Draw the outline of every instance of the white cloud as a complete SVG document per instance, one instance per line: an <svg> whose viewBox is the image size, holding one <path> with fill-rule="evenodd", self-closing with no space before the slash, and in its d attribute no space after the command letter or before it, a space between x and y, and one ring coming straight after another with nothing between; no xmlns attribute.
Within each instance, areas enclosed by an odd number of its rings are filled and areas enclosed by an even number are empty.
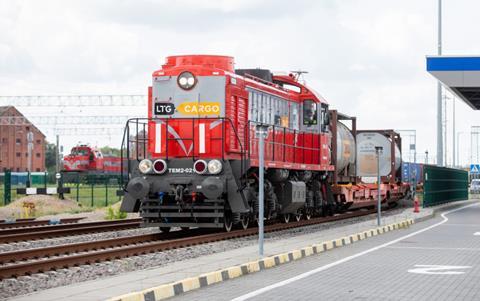
<svg viewBox="0 0 480 301"><path fill-rule="evenodd" d="M195 53L225 54L234 56L238 67L258 67L287 71L297 69L309 70L307 81L328 100L331 106L357 117L360 127L383 128L418 128L420 149L428 149L432 155L435 149L436 90L435 81L425 70L425 55L436 53L436 3L429 1L384 1L380 0L316 1L198 1L194 0L172 1L125 0L121 1L12 1L0 0L0 94L9 95L72 93L80 94L145 93L152 71L159 69L167 55ZM479 22L475 14L479 5L475 0L461 0L445 4L445 53L479 53L480 42L472 37L478 36ZM458 105L458 130L467 131L477 113Z"/></svg>

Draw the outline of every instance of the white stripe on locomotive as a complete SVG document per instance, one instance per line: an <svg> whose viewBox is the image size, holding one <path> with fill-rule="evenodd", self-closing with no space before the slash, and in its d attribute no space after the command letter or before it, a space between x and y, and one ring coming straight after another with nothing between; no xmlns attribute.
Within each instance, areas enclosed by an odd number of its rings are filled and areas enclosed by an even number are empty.
<svg viewBox="0 0 480 301"><path fill-rule="evenodd" d="M204 123L200 123L199 126L199 153L205 153L205 125Z"/></svg>
<svg viewBox="0 0 480 301"><path fill-rule="evenodd" d="M155 153L161 153L162 146L161 135L162 126L161 123L156 123L155 126Z"/></svg>

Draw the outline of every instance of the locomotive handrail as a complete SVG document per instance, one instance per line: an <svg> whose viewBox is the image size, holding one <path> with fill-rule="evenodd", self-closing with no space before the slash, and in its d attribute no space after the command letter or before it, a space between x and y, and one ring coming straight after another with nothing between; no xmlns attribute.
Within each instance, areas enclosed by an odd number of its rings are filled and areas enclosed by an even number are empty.
<svg viewBox="0 0 480 301"><path fill-rule="evenodd" d="M121 176L120 184L124 191L126 187L124 186L123 179L123 149L125 141L126 131L125 129L123 134L121 146L120 148L121 168L120 172ZM128 121L130 120L127 120L125 127L129 126L128 125Z"/></svg>
<svg viewBox="0 0 480 301"><path fill-rule="evenodd" d="M243 76L252 80L257 81L268 86L270 86L279 89L283 91L288 92L288 89L286 89L280 85L263 79L252 75L247 73L246 72Z"/></svg>
<svg viewBox="0 0 480 301"><path fill-rule="evenodd" d="M131 169L130 163L131 151L130 153L131 142L135 142L135 159L140 162L139 153L139 142L143 143L143 157L147 153L146 146L149 140L148 135L146 132L145 128L149 121L164 121L168 129L169 119L178 120L192 120L192 137L187 138L183 137L184 140L192 140L193 145L193 149L195 149L195 137L194 135L195 123L197 119L206 120L222 120L222 132L221 137L214 138L222 140L222 160L225 160L225 154L226 132L225 125L227 121L232 129L240 150L241 164L241 173L243 176L245 168L246 151L238 132L231 119L227 117L185 117L173 118L143 117L141 118L131 118L127 120L122 140L122 144L120 154L122 159L121 161L122 177L124 171L123 162L124 154L125 156L124 147L126 150L126 158L128 159L127 166L128 175L130 175ZM170 138L167 134L166 138L167 140L165 152L166 159L168 160L169 152L168 153L169 140L177 140L174 138ZM136 134L134 140L130 138L130 126L135 125ZM144 137L140 138L139 135L139 123L142 123ZM195 159L195 151L193 151L192 158ZM122 185L124 184L122 180Z"/></svg>
<svg viewBox="0 0 480 301"><path fill-rule="evenodd" d="M248 158L252 157L251 156L251 150L249 142L250 140L250 131L251 125L256 125L265 126L272 129L273 135L273 141L265 141L265 145L273 145L272 156L273 160L275 157L275 145L283 145L283 163L285 160L286 148L298 149L302 151L303 158L305 158L305 151L315 151L320 149L313 147L299 146L294 144L292 145L287 145L285 139L287 130L293 133L294 136L299 133L307 134L311 134L313 139L315 132L303 132L298 130L280 126L276 126L271 124L249 120L245 126L244 132L246 132L245 137L245 144L249 145L248 150ZM276 129L283 131L283 142L275 142L275 131ZM293 162L296 163L296 151L293 154ZM321 139L320 134L318 140L320 146L321 144ZM305 144L305 135L303 135L303 144Z"/></svg>

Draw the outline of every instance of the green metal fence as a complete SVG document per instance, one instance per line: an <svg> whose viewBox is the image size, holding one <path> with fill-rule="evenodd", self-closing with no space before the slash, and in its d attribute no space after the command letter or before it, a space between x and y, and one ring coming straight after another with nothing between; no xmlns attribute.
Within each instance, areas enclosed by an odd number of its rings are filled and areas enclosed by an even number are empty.
<svg viewBox="0 0 480 301"><path fill-rule="evenodd" d="M17 188L25 188L27 183L27 179L30 178L30 187L44 188L47 187L50 176L47 172L33 172L29 174L26 172L12 172L8 170L0 173L0 206L7 205L21 196L22 195L17 195Z"/></svg>
<svg viewBox="0 0 480 301"><path fill-rule="evenodd" d="M114 175L83 175L74 173L64 176L63 181L63 187L70 187L70 194L64 196L75 201L85 207L98 207L107 206L121 200L121 197L117 196L117 191L120 187L120 176Z"/></svg>
<svg viewBox="0 0 480 301"><path fill-rule="evenodd" d="M454 201L464 200L468 200L468 172L463 170L441 167L430 165L425 165L423 171L424 177L423 207L426 207Z"/></svg>
<svg viewBox="0 0 480 301"><path fill-rule="evenodd" d="M62 174L62 178L59 180L64 187L70 187L70 193L63 196L64 198L74 200L83 207L100 207L107 206L120 200L120 196L117 196L117 191L120 187L120 176L103 174L97 175L85 175L78 173L69 173L67 174ZM5 172L0 174L0 206L6 205L24 196L17 193L17 188L25 188L26 184L22 174L16 173ZM47 173L36 173L31 175L31 187L57 187L58 184L55 175L50 175Z"/></svg>

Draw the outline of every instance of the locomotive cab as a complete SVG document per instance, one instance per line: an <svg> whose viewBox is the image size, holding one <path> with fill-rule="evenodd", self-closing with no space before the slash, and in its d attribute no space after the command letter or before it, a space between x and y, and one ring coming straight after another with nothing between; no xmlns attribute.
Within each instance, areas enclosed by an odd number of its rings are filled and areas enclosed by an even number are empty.
<svg viewBox="0 0 480 301"><path fill-rule="evenodd" d="M102 153L98 150L87 145L79 145L72 148L70 154L64 157L63 162L63 171L80 171L103 170L103 157Z"/></svg>

